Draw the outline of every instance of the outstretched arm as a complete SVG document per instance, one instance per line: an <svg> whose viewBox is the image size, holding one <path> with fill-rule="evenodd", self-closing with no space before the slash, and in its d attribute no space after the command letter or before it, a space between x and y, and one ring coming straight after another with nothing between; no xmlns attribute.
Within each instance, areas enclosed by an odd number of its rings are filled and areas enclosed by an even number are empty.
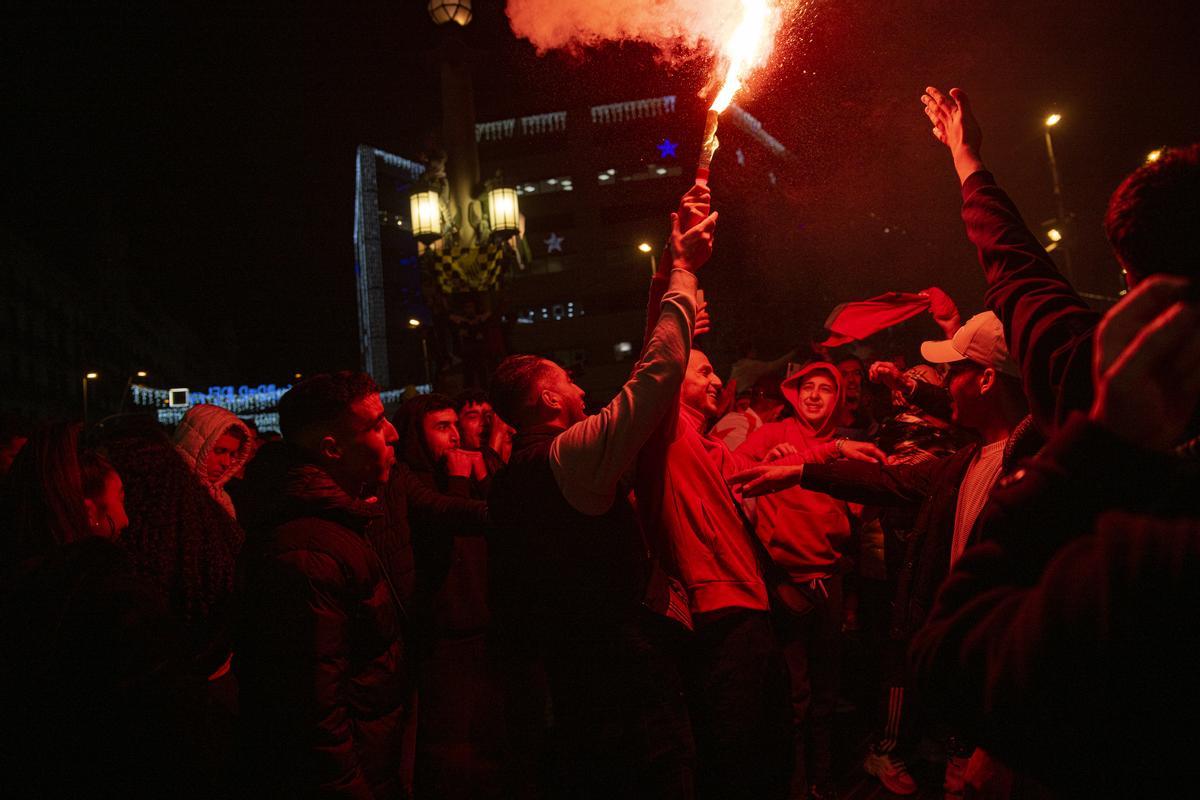
<svg viewBox="0 0 1200 800"><path fill-rule="evenodd" d="M593 515L604 514L613 503L618 482L670 408L678 392L688 360L696 315L696 271L708 260L712 250L712 237L717 215L713 214L685 233L680 230L678 214L672 214L673 230L672 237L673 269L657 323L634 372L615 398L602 411L576 424L556 437L551 447L551 465L562 494L578 511Z"/></svg>
<svg viewBox="0 0 1200 800"><path fill-rule="evenodd" d="M1025 224L1012 200L1000 189L979 156L983 136L964 91L952 88L947 96L931 85L922 97L926 115L933 124L933 135L949 149L962 186L963 204L962 215L969 239L975 244L988 285L986 303L1002 321L1009 350L1020 367L1025 389L1035 416L1044 431L1052 431L1071 410L1086 410L1093 396L1090 378L1091 336L1099 319L1061 274L1039 241Z"/></svg>

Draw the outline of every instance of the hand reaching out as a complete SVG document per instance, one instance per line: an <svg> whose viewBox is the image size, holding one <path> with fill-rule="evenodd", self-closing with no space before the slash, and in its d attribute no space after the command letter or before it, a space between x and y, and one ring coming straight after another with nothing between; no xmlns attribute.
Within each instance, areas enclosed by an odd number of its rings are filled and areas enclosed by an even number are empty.
<svg viewBox="0 0 1200 800"><path fill-rule="evenodd" d="M844 459L874 463L886 463L887 455L875 445L871 443L845 439L838 445L838 451Z"/></svg>
<svg viewBox="0 0 1200 800"><path fill-rule="evenodd" d="M780 458L796 454L798 450L795 446L787 442L783 442L770 449L764 456L762 460L764 463L774 461Z"/></svg>
<svg viewBox="0 0 1200 800"><path fill-rule="evenodd" d="M899 368L892 362L878 361L871 364L868 370L868 377L870 381L882 384L893 391L899 391L905 394L912 389L915 379L907 378Z"/></svg>
<svg viewBox="0 0 1200 800"><path fill-rule="evenodd" d="M1096 396L1089 418L1125 440L1146 448L1164 451L1176 444L1189 429L1200 401L1200 305L1188 297L1188 280L1177 276L1161 274L1146 279L1109 311L1097 330L1093 369Z"/></svg>
<svg viewBox="0 0 1200 800"><path fill-rule="evenodd" d="M984 168L979 155L982 143L982 131L971 109L969 99L963 90L956 88L951 89L948 97L935 87L927 86L921 98L926 114L933 126L932 135L950 149L960 181L965 181L969 175Z"/></svg>
<svg viewBox="0 0 1200 800"><path fill-rule="evenodd" d="M735 474L729 478L729 484L735 488L739 487L743 497L755 497L784 490L799 485L803 470L803 466L758 466Z"/></svg>

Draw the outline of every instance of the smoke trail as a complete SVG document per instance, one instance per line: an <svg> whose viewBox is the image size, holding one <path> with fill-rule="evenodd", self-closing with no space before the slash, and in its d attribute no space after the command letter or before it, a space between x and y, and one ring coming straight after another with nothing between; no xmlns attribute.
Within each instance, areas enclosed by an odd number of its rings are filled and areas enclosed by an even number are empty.
<svg viewBox="0 0 1200 800"><path fill-rule="evenodd" d="M609 41L625 40L642 42L656 47L664 55L700 47L715 50L736 26L741 14L741 0L508 0L507 12L513 32L518 36L528 39L541 54L557 48L574 52Z"/></svg>

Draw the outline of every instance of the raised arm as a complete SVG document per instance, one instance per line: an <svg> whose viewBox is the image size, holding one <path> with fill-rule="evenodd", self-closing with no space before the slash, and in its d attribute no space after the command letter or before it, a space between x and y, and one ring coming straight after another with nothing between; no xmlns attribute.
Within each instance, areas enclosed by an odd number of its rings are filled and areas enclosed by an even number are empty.
<svg viewBox="0 0 1200 800"><path fill-rule="evenodd" d="M922 99L935 137L949 148L962 187L963 203L962 215L970 241L976 246L988 285L985 301L1003 323L1009 350L1020 367L1027 396L1041 428L1051 432L1071 410L1087 410L1093 396L1090 378L1091 338L1099 319L1059 271L1037 238L1025 224L1013 202L998 185L979 157L982 135L965 92L952 88L947 96L934 87L927 87Z"/></svg>
<svg viewBox="0 0 1200 800"><path fill-rule="evenodd" d="M672 214L672 270L657 322L632 375L611 402L597 414L580 421L554 439L551 449L551 465L562 494L579 512L596 515L605 513L611 505L620 479L675 401L687 364L697 309L695 273L711 256L713 232L717 216L715 212L687 232L680 231L678 214Z"/></svg>

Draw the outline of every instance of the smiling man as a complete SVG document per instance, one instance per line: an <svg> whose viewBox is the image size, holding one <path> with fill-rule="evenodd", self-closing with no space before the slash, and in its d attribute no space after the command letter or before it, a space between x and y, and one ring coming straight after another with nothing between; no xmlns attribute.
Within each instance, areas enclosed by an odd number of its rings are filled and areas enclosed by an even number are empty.
<svg viewBox="0 0 1200 800"><path fill-rule="evenodd" d="M851 509L846 502L798 487L759 499L757 506L757 532L776 565L787 574L790 584L813 608L801 617L781 616L780 636L791 679L794 754L792 797L830 797L832 719L839 664L839 639L843 620L842 585L851 540ZM757 461L766 459L778 446L787 444L804 454L817 454L821 462L864 449L874 450L873 446L834 437L842 404L842 377L835 364L816 362L801 367L782 382L781 390L797 416L762 426L737 450L737 455Z"/></svg>
<svg viewBox="0 0 1200 800"><path fill-rule="evenodd" d="M786 668L771 625L768 596L759 561L759 549L724 478L753 463L730 452L723 442L707 432L718 413L721 383L705 353L692 348L675 412L669 413L638 459L636 491L638 513L653 549L660 554L667 571L684 584L695 635L690 641L684 669L698 757L697 798L749 796L767 799L785 797L790 763Z"/></svg>

